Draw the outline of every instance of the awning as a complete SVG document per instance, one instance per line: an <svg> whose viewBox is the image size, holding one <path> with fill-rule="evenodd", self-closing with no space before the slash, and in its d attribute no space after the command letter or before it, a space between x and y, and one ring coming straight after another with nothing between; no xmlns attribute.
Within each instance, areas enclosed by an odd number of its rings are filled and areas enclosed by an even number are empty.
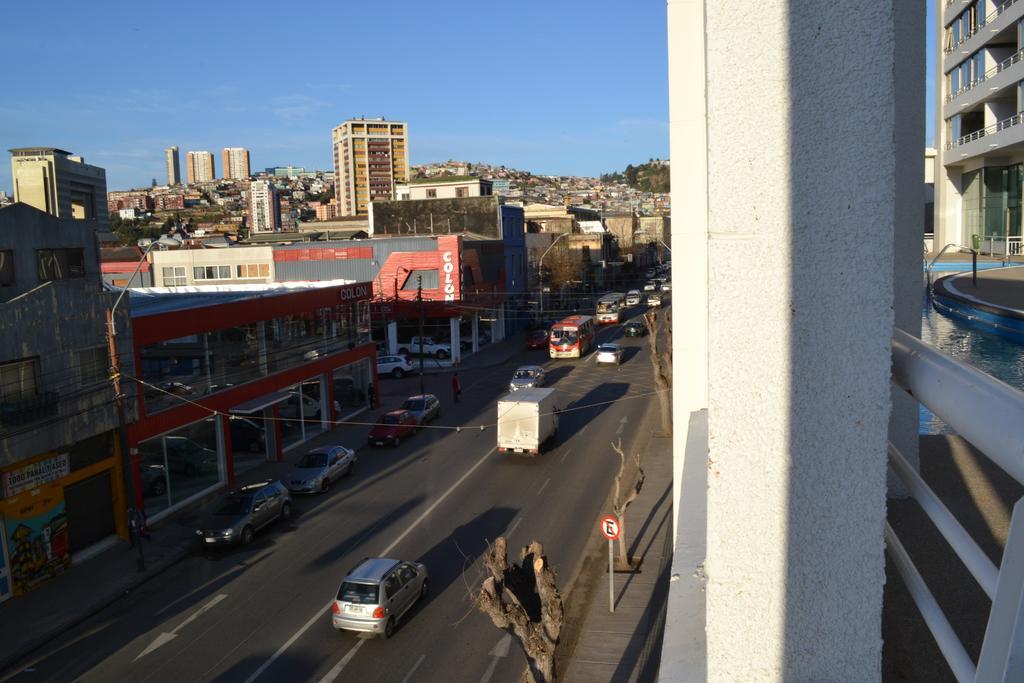
<svg viewBox="0 0 1024 683"><path fill-rule="evenodd" d="M249 400L230 409L229 413L244 415L252 415L261 411L266 408L287 400L290 396L290 392L274 392L257 398Z"/></svg>

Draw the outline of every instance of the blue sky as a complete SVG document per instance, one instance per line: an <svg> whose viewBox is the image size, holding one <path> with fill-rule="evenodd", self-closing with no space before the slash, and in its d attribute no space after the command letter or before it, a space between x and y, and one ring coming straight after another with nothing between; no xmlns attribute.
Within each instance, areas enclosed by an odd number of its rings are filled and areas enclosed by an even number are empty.
<svg viewBox="0 0 1024 683"><path fill-rule="evenodd" d="M252 0L244 3L182 0L172 3L50 0L6 5L0 25L0 63L5 64L3 90L16 96L0 98L0 190L12 190L6 148L37 145L62 147L106 169L110 190L165 181L162 150L174 144L185 150L213 150L219 174L221 147L248 147L254 169L286 164L330 168L330 129L348 117L381 115L409 122L412 163L457 159L503 164L540 173L594 175L668 154L667 56L664 0L531 0L497 3L461 0L360 3L314 0L298 4ZM932 99L929 95L926 140L932 139Z"/></svg>
<svg viewBox="0 0 1024 683"><path fill-rule="evenodd" d="M12 189L7 148L38 145L62 147L106 168L110 190L165 181L162 150L169 145L215 152L218 174L222 146L250 148L253 169L289 164L330 169L332 127L352 116L384 116L409 122L412 163L454 158L508 165L540 173L593 175L668 154L665 0L570 0L499 3L459 0L356 3L314 0L294 4L251 0L244 3L214 2L62 1L9 3L0 20L0 63L5 65L3 90L17 96L0 98L0 191Z"/></svg>

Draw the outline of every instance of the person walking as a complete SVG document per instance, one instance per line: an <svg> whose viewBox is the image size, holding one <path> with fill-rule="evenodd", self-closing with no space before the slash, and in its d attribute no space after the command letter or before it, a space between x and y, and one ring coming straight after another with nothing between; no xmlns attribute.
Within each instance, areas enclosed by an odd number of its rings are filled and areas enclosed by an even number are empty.
<svg viewBox="0 0 1024 683"><path fill-rule="evenodd" d="M456 404L459 402L461 393L461 384L457 372L454 372L452 380L452 384L453 400Z"/></svg>

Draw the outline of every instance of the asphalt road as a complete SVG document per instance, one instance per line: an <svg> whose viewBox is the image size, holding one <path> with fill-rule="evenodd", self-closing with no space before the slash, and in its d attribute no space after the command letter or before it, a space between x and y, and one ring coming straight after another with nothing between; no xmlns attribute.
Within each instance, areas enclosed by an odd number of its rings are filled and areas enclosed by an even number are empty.
<svg viewBox="0 0 1024 683"><path fill-rule="evenodd" d="M646 338L621 340L621 326L602 327L597 341L620 340L627 349L622 367L596 366L593 353L581 360L546 361L551 383L563 393L570 408L561 415L558 446L535 459L497 454L494 429L475 426L495 422L495 406L515 366L547 360L544 351L523 351L499 367L462 373L463 401L452 405L448 375L427 377L427 388L443 399L442 417L434 424L464 429L425 429L396 449L360 447L357 471L325 495L296 498L294 520L265 529L249 548L196 553L38 652L12 679L18 681L264 681L339 680L516 682L526 663L522 653L472 605L469 594L480 585L480 556L489 540L505 533L512 549L536 539L542 542L563 586L570 579L592 534L619 462L607 444L620 437L627 448L638 442L644 416L655 401ZM327 608L344 574L364 557L380 555L422 561L430 572L430 594L408 613L391 640L367 639L332 629ZM383 383L384 397L418 390L416 377Z"/></svg>

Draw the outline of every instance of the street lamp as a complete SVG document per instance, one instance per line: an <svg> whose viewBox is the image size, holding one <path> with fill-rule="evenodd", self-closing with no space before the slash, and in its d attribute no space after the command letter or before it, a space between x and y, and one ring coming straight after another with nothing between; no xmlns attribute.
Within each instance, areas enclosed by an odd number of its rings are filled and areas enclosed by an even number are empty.
<svg viewBox="0 0 1024 683"><path fill-rule="evenodd" d="M538 270L539 288L539 322L543 320L543 261L546 256L560 239L565 237L570 233L562 233L552 241L548 248L544 251L539 260Z"/></svg>
<svg viewBox="0 0 1024 683"><path fill-rule="evenodd" d="M163 236L156 240L139 240L138 246L146 248L135 268L112 307L106 311L108 351L110 366L110 376L116 399L118 415L120 449L123 459L128 452L124 396L122 392L119 359L116 344L117 331L115 321L116 309L128 291L132 281L146 261L149 254L157 245L168 246L181 246L182 240L169 236ZM137 535L135 539L138 554L137 565L140 572L145 570L145 561L143 553L141 535ZM143 532L137 519L128 521L134 524L133 531ZM137 495L140 490L133 474L131 474L133 483L132 489ZM133 473L137 471L129 460L129 472Z"/></svg>

